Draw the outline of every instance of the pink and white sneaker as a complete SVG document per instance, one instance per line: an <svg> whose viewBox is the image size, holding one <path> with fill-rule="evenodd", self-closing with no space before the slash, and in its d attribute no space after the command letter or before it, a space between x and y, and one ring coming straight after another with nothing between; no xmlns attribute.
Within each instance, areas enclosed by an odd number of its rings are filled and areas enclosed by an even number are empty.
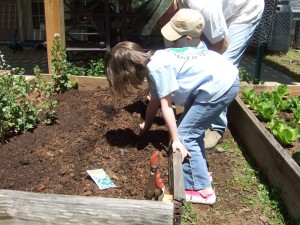
<svg viewBox="0 0 300 225"><path fill-rule="evenodd" d="M186 201L188 202L204 204L212 205L213 204L216 202L216 195L214 190L212 193L206 194L200 192L202 191L186 190L185 193L186 197Z"/></svg>

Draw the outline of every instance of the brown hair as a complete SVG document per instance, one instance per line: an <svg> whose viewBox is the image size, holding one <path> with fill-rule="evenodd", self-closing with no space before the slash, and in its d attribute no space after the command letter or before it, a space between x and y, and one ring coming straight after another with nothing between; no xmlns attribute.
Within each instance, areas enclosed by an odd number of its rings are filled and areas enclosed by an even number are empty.
<svg viewBox="0 0 300 225"><path fill-rule="evenodd" d="M145 76L144 72L152 52L147 52L137 44L132 42L121 42L112 48L111 52L106 53L105 60L105 70L106 74L109 84L110 89L114 92L120 94L124 96L131 93L133 88L136 88L143 83Z"/></svg>

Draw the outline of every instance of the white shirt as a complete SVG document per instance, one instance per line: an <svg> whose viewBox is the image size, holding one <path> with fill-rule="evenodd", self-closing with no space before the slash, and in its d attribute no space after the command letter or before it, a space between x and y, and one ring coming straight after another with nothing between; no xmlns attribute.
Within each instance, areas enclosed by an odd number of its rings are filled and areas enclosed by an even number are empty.
<svg viewBox="0 0 300 225"><path fill-rule="evenodd" d="M205 27L203 32L210 43L214 44L222 40L226 36L228 36L228 27L233 26L240 24L245 24L253 22L260 18L261 18L264 8L264 0L178 0L178 4L179 8L189 8L197 10L202 14L205 20Z"/></svg>
<svg viewBox="0 0 300 225"><path fill-rule="evenodd" d="M222 8L224 16L225 19L228 27L232 25L242 24L246 24L251 23L261 18L264 8L264 0L223 0L222 3Z"/></svg>
<svg viewBox="0 0 300 225"><path fill-rule="evenodd" d="M210 42L210 43L214 44L220 41L225 38L228 34L228 31L225 19L222 10L222 2L219 0L178 0L178 4L179 8L190 8L196 10L197 10L203 15L205 22L205 26L203 32L206 37Z"/></svg>
<svg viewBox="0 0 300 225"><path fill-rule="evenodd" d="M171 94L172 100L175 104L184 106L191 98L198 103L212 101L222 96L232 85L238 77L238 69L229 61L224 57L213 51L208 50L203 42L199 47L195 48L191 47L179 48L173 48L156 51L147 65L148 73L147 79L152 99L159 99ZM201 98L197 98L198 92L201 92Z"/></svg>

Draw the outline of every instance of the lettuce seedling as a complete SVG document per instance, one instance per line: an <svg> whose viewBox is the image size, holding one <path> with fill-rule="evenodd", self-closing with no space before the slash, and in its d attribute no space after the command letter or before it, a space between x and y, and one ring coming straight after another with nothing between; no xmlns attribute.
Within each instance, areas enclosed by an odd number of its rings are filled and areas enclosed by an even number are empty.
<svg viewBox="0 0 300 225"><path fill-rule="evenodd" d="M289 90L287 85L286 84L282 84L282 85L277 86L273 88L273 93L276 93L281 96L284 97L288 96L290 92L290 90Z"/></svg>
<svg viewBox="0 0 300 225"><path fill-rule="evenodd" d="M282 145L289 145L294 141L298 140L300 138L300 134L299 129L288 126L283 119L278 119L278 120L267 123L267 127L268 127L270 131L275 137Z"/></svg>
<svg viewBox="0 0 300 225"><path fill-rule="evenodd" d="M261 103L257 105L256 108L258 115L258 117L264 121L270 121L276 116L277 112L278 112L276 107L273 103L272 101L267 101L265 102L259 102Z"/></svg>
<svg viewBox="0 0 300 225"><path fill-rule="evenodd" d="M251 102L252 104L255 100L256 96L255 90L251 89L253 90L248 90L246 87L243 89L242 96L245 103L246 104L251 105Z"/></svg>

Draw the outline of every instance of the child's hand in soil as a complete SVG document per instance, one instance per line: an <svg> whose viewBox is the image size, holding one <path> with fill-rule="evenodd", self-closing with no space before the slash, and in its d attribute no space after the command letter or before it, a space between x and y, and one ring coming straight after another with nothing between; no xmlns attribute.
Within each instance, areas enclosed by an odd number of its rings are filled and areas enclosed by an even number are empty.
<svg viewBox="0 0 300 225"><path fill-rule="evenodd" d="M144 122L140 124L139 125L139 134L142 136L147 130L145 128L145 122Z"/></svg>

